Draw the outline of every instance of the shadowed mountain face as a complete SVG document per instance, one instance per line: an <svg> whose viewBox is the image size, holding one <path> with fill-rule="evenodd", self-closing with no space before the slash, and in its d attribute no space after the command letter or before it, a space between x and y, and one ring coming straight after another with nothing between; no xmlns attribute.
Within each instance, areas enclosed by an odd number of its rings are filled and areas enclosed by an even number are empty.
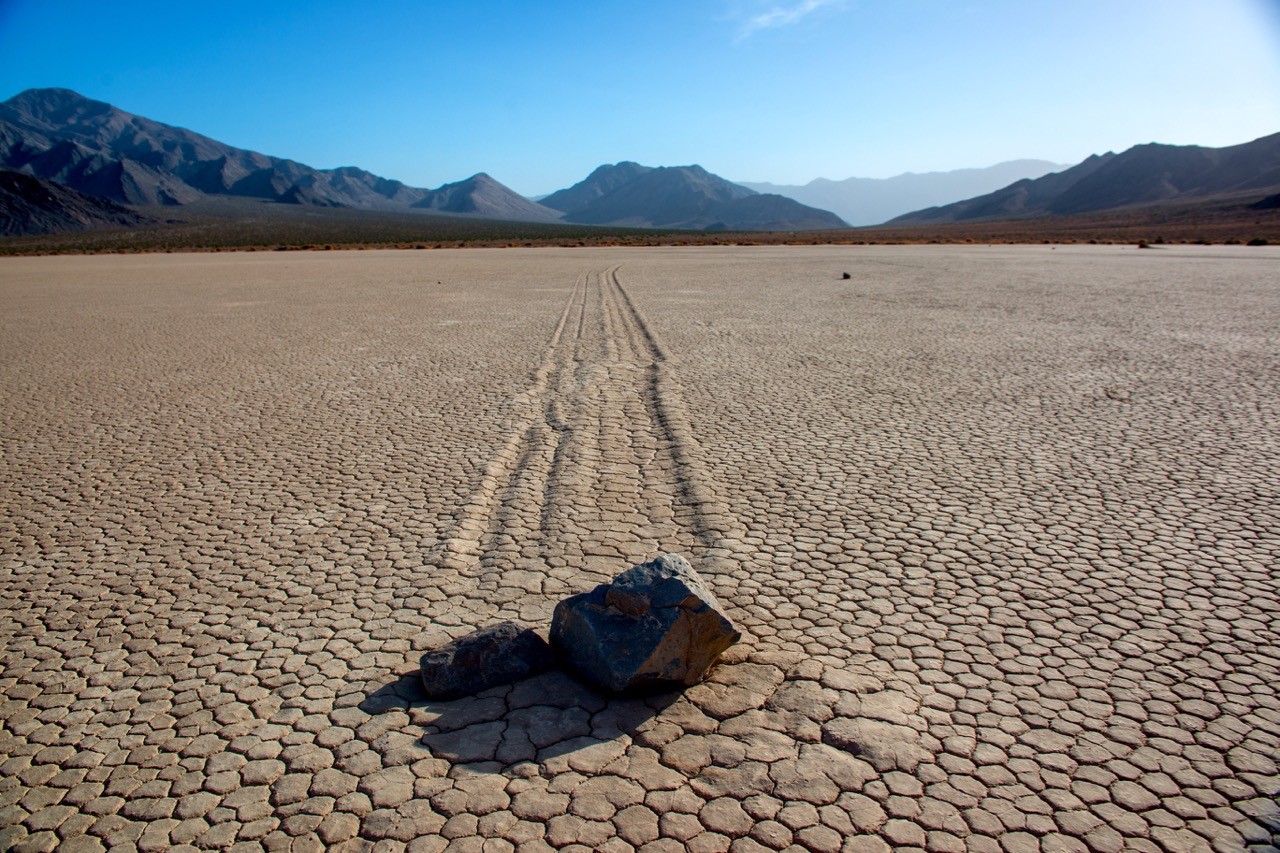
<svg viewBox="0 0 1280 853"><path fill-rule="evenodd" d="M528 201L485 175L433 191L416 188L353 167L319 170L300 163L233 147L193 132L137 116L64 89L32 89L0 104L0 165L59 183L84 193L122 203L141 205L181 205L208 195L226 195L268 199L282 203L375 210L446 210L483 217L548 221L559 215ZM475 198L465 198L469 190L475 190Z"/></svg>
<svg viewBox="0 0 1280 853"><path fill-rule="evenodd" d="M1261 197L1280 190L1280 133L1250 142L1220 149L1154 144L1138 145L1120 154L1094 155L1074 167L1033 180L1020 180L993 193L943 206L916 211L892 220L895 225L1010 219L1026 219L1097 212L1169 202L1185 202L1221 198Z"/></svg>
<svg viewBox="0 0 1280 853"><path fill-rule="evenodd" d="M991 192L1019 179L1039 177L1062 166L1041 160L1016 160L998 164L991 167L927 173L907 173L886 179L850 178L843 180L816 179L804 185L778 185L770 183L739 182L744 186L762 193L775 193L812 206L832 211L854 226L878 224L907 212Z"/></svg>
<svg viewBox="0 0 1280 853"><path fill-rule="evenodd" d="M0 235L7 236L46 234L71 231L85 231L99 228L135 226L152 223L151 219L115 203L83 194L55 183L8 170L0 170Z"/></svg>
<svg viewBox="0 0 1280 853"><path fill-rule="evenodd" d="M621 226L727 230L807 230L848 227L840 218L827 211L809 207L782 196L761 194L708 172L700 166L666 167L652 168L629 162L599 167L580 183L542 199L542 204L564 212L564 221L588 224Z"/></svg>

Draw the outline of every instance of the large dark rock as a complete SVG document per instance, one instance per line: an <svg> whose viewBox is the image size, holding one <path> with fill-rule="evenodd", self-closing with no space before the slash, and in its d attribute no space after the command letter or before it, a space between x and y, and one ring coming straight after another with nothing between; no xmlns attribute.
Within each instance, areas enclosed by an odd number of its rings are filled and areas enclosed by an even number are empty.
<svg viewBox="0 0 1280 853"><path fill-rule="evenodd" d="M701 681L718 656L741 637L740 632L720 608L715 598L684 558L668 554L625 571L609 583L561 601L555 609L551 631L551 644L571 668L608 691L623 692L694 684Z"/></svg>
<svg viewBox="0 0 1280 853"><path fill-rule="evenodd" d="M428 698L446 700L473 694L497 685L513 682L549 670L554 663L554 654L546 642L532 630L512 622L504 622L482 628L427 653L421 659L421 673L424 689Z"/></svg>

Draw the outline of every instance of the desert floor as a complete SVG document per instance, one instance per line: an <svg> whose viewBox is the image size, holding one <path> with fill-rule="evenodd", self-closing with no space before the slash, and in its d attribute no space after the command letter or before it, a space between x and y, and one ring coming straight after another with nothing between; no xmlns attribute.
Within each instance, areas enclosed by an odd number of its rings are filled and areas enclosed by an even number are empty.
<svg viewBox="0 0 1280 853"><path fill-rule="evenodd" d="M550 249L13 258L0 263L0 849L449 849L1077 851L1274 849L1280 831L1280 249L1221 247L918 247ZM414 671L421 651L503 617L546 628L554 603L662 550L687 554L747 634L701 686L650 698L610 699L557 672L448 704L424 701Z"/></svg>

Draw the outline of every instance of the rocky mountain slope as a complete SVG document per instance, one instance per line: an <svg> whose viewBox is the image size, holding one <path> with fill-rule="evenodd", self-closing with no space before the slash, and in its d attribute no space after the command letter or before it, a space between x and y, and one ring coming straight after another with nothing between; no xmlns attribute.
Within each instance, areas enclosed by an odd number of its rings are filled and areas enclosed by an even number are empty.
<svg viewBox="0 0 1280 853"><path fill-rule="evenodd" d="M108 200L92 197L52 182L9 170L0 170L0 236L37 235L115 227L128 227L153 223L152 219Z"/></svg>
<svg viewBox="0 0 1280 853"><path fill-rule="evenodd" d="M541 204L563 212L572 212L584 209L594 201L653 170L653 167L645 166L629 161L625 161L615 164L607 164L597 167L587 178L571 187L557 191L539 200Z"/></svg>
<svg viewBox="0 0 1280 853"><path fill-rule="evenodd" d="M1222 198L1262 197L1280 191L1280 133L1246 143L1217 149L1197 146L1175 146L1154 143L1136 146L1118 154L1094 155L1072 168L1033 180L1021 180L992 193L943 206L913 212L891 220L896 225L1010 219L1028 219L1099 212L1166 203L1180 203Z"/></svg>
<svg viewBox="0 0 1280 853"><path fill-rule="evenodd" d="M65 89L31 89L0 104L0 166L21 171L100 198L131 205L182 205L212 194L258 198L284 203L372 210L439 210L485 217L550 221L559 215L531 202L485 175L432 190L411 187L355 167L316 169L298 162L237 148L194 132L132 114Z"/></svg>

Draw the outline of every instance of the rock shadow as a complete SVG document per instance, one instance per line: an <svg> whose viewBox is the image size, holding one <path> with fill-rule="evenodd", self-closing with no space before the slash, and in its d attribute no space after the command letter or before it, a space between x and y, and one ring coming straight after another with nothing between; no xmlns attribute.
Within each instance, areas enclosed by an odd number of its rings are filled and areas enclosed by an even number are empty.
<svg viewBox="0 0 1280 853"><path fill-rule="evenodd" d="M358 707L374 715L397 709L405 711L425 732L417 746L425 757L440 758L480 773L505 773L518 763L541 763L563 757L573 769L601 769L625 754L631 735L681 697L680 689L637 696L610 696L561 670L554 670L508 685L499 686L468 697L446 701L427 699L417 671L408 673L370 693Z"/></svg>

